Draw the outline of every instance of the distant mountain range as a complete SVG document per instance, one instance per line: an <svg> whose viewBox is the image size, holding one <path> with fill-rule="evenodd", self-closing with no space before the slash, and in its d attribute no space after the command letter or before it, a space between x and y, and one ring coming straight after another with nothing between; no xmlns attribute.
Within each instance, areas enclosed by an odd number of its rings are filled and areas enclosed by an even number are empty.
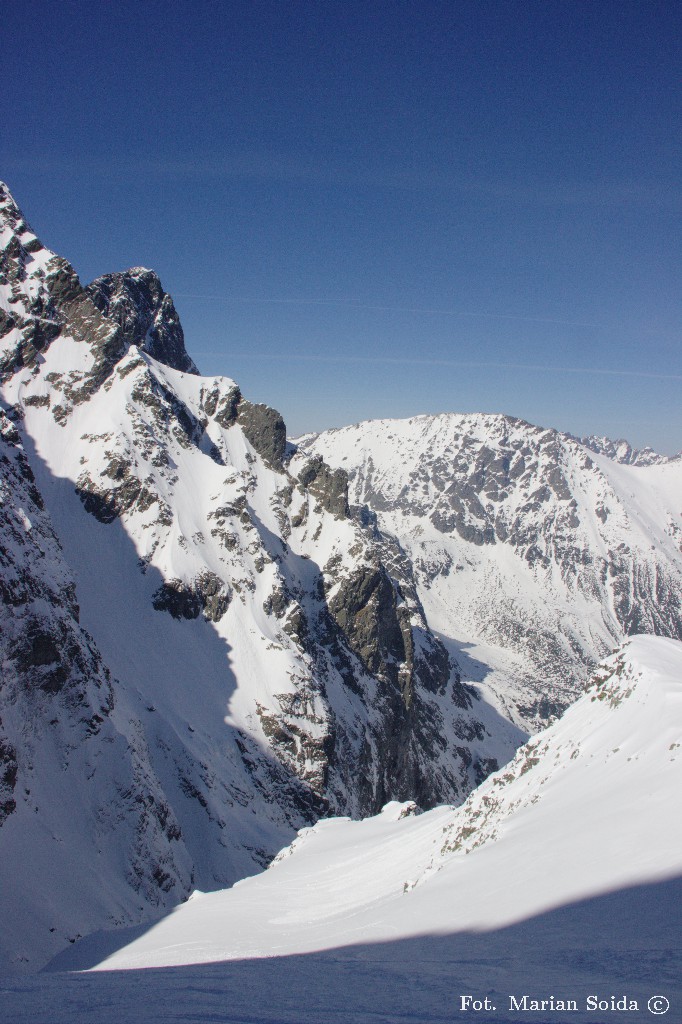
<svg viewBox="0 0 682 1024"><path fill-rule="evenodd" d="M142 268L106 275L83 288L69 263L43 247L5 187L0 184L0 551L3 615L0 627L0 850L3 876L0 957L5 964L37 966L88 931L144 921L200 890L221 888L263 867L298 831L330 814L366 817L390 801L416 800L421 807L460 803L528 737L575 698L595 662L634 631L682 638L682 463L598 441L584 442L505 417L447 416L367 424L289 442L280 414L245 398L233 380L200 376L188 353L174 304L153 272Z"/></svg>
<svg viewBox="0 0 682 1024"><path fill-rule="evenodd" d="M481 679L495 705L524 728L535 729L568 706L585 682L593 664L634 632L682 637L682 461L633 450L625 443L592 438L586 442L506 416L447 414L368 422L301 438L298 457L316 455L348 474L350 504L367 505L375 512L379 528L397 538L414 568L417 590L429 621L452 651L457 651L469 678Z"/></svg>

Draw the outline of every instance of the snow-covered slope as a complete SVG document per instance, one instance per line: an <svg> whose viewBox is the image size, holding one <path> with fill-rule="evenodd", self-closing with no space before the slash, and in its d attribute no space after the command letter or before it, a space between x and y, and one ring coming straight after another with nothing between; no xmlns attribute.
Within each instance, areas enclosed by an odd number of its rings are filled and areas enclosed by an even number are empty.
<svg viewBox="0 0 682 1024"><path fill-rule="evenodd" d="M316 454L349 474L351 503L367 503L376 513L380 527L397 537L415 568L418 590L429 622L460 657L466 679L483 680L502 711L519 723L537 727L573 700L593 664L628 635L639 632L682 638L682 460L660 460L649 465L628 465L625 451L622 462L589 450L569 436L503 415L445 415L374 421L299 439L301 457Z"/></svg>
<svg viewBox="0 0 682 1024"><path fill-rule="evenodd" d="M125 705L94 641L80 624L74 576L69 570L22 448L17 428L0 411L0 553L3 618L0 640L2 683L0 690L0 819L2 843L3 881L0 902L3 924L0 936L0 962L29 960L36 944L45 951L57 949L103 921L129 921L131 908L152 913L167 902L180 899L193 882L192 863L181 839L179 826L152 765L137 709ZM124 871L120 862L122 849L127 851Z"/></svg>
<svg viewBox="0 0 682 1024"><path fill-rule="evenodd" d="M100 279L84 290L70 265L41 246L4 186L0 186L0 363L3 408L21 467L5 478L5 604L13 611L23 600L20 583L30 569L43 602L41 630L48 636L75 636L52 661L52 646L32 653L20 682L28 706L18 706L10 676L3 676L0 697L5 761L0 861L13 880L5 949L11 961L37 963L94 923L133 923L199 888L217 888L259 869L302 826L331 811L356 816L376 812L389 798L414 798L424 805L463 800L474 785L511 756L525 736L460 680L456 664L427 623L409 563L399 545L363 513L349 513L346 478L315 457L289 465L284 423L275 410L248 402L231 379L201 377L187 355L175 308L154 273L139 268ZM39 690L57 690L62 675L76 678L81 646L89 650L88 686L101 689L118 716L93 735L71 736L68 756L42 743L40 764L33 758L30 734L63 719ZM98 768L87 799L111 811L94 810L81 829L66 789L36 804L34 774L53 779L78 760ZM28 473L43 532L57 553L45 560L28 541L15 543L19 523L36 511L13 481ZM144 768L126 785L113 752L120 733ZM75 880L100 862L102 886L117 894L115 911ZM18 853L36 848L55 867L38 902L31 858ZM73 718L87 723L100 706L84 687L70 691ZM160 834L147 843L128 834L128 803ZM0 632L12 652L22 624ZM142 892L136 865L140 858L152 879ZM102 835L110 825L106 859L99 862Z"/></svg>
<svg viewBox="0 0 682 1024"><path fill-rule="evenodd" d="M440 807L416 816L413 805L391 803L376 817L359 822L332 818L303 831L264 873L221 893L196 893L188 903L99 965L103 969L189 964L307 952L354 944L504 927L558 907L637 884L658 882L682 874L682 644L674 640L637 636L598 667L586 692L557 722L522 748L509 766L489 778L460 808ZM673 937L680 915L670 909L668 919ZM582 935L577 943L590 946L590 935ZM92 937L90 957L102 940ZM82 960L88 944L73 955Z"/></svg>

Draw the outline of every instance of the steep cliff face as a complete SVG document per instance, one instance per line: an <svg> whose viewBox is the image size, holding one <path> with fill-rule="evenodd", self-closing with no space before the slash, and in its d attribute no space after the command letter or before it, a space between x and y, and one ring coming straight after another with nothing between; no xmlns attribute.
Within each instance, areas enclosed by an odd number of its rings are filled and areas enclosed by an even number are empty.
<svg viewBox="0 0 682 1024"><path fill-rule="evenodd" d="M430 623L462 651L469 678L485 679L512 717L534 728L566 706L580 689L592 664L628 635L639 632L682 638L682 462L601 443L602 455L565 435L504 416L452 415L366 423L300 440L300 455L319 457L347 474L351 504L365 503L375 511L381 530L396 537L414 565L418 593ZM466 662L466 651L479 663Z"/></svg>
<svg viewBox="0 0 682 1024"><path fill-rule="evenodd" d="M63 699L64 677L89 681L69 688L73 717L99 727L71 741L74 762L88 755L97 766L91 790L107 806L117 807L119 744L130 753L130 779L120 790L146 823L113 835L105 875L116 893L116 912L87 892L73 903L72 930L140 919L154 907L173 904L190 890L224 886L264 865L298 828L331 811L356 816L377 811L387 799L413 797L426 804L460 802L481 778L511 756L523 735L462 683L455 663L426 621L410 562L398 542L380 532L371 514L348 509L345 477L318 458L292 457L281 416L273 410L246 400L233 380L200 377L187 353L172 302L153 273L138 269L101 278L84 290L68 263L43 248L4 188L0 194L0 276L2 397L13 437L64 572L66 590L41 594L42 624L33 631L27 618L0 633L40 701L3 719L0 851L13 850L8 834L30 848L44 823L42 810L21 818L17 792L30 762L24 716L48 733L64 716L47 703ZM54 823L43 848L66 871L71 800L66 792L53 802ZM54 945L42 918L18 955L39 958ZM99 834L83 828L78 857L97 864ZM8 546L8 571L19 582L25 574L19 550ZM58 753L40 762L41 779L62 771ZM141 888L131 882L137 862L148 864L152 879ZM7 480L6 508L17 504L16 469ZM72 893L50 892L55 914ZM4 677L1 690L10 704L14 690ZM20 600L13 588L2 596L7 606ZM21 874L16 888L22 900L29 880Z"/></svg>
<svg viewBox="0 0 682 1024"><path fill-rule="evenodd" d="M187 895L193 884L192 863L175 816L152 764L139 713L119 690L92 637L80 624L75 584L20 442L20 433L4 412L0 412L0 552L3 622L0 637L3 682L0 688L0 838L6 875L2 898L4 928L0 944L0 957L16 965L31 961L36 951L53 952L105 920L127 924Z"/></svg>
<svg viewBox="0 0 682 1024"><path fill-rule="evenodd" d="M171 297L165 292L155 272L144 268L134 268L126 272L101 276L91 283L85 290L95 306L111 320L119 324L125 335L155 359L185 372L198 373L197 368L186 352L182 327Z"/></svg>

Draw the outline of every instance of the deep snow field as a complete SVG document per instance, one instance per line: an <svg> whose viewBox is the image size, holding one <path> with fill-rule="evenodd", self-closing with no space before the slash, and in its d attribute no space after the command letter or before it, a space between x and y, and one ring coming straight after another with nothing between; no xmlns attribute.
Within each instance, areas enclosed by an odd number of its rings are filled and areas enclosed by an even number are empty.
<svg viewBox="0 0 682 1024"><path fill-rule="evenodd" d="M90 936L56 958L42 975L0 978L0 1020L9 1024L122 1024L151 1021L305 1024L378 1022L541 1021L682 1021L682 956L680 950L682 891L682 643L661 638L636 637L600 666L588 690L553 726L533 738L504 769L492 776L459 808L443 807L418 815L411 804L389 803L380 815L360 822L332 818L303 831L266 871L217 893L199 893L154 926ZM462 1008L463 995L487 1002L481 1010ZM513 1006L525 996L529 999L525 1012ZM545 1009L529 1008L543 998Z"/></svg>

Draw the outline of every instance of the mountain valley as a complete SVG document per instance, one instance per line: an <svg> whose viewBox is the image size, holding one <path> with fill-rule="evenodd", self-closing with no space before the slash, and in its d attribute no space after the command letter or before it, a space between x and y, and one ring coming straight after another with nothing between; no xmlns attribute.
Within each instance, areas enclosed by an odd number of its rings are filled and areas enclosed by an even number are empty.
<svg viewBox="0 0 682 1024"><path fill-rule="evenodd" d="M4 870L0 962L9 969L37 969L91 932L149 924L196 893L223 890L266 867L302 831L293 852L318 836L357 836L366 819L393 826L393 813L447 830L454 854L490 819L480 808L504 765L517 780L540 748L523 745L574 703L599 662L634 633L656 634L663 645L682 639L682 462L601 438L577 439L506 416L450 414L365 423L289 441L279 412L249 400L229 377L202 377L186 348L177 310L154 272L141 267L102 276L83 288L69 262L42 246L4 185L0 187L0 550L3 620L0 629L0 849ZM410 892L437 862L408 845L403 859L390 857ZM285 866L260 875L266 888Z"/></svg>

